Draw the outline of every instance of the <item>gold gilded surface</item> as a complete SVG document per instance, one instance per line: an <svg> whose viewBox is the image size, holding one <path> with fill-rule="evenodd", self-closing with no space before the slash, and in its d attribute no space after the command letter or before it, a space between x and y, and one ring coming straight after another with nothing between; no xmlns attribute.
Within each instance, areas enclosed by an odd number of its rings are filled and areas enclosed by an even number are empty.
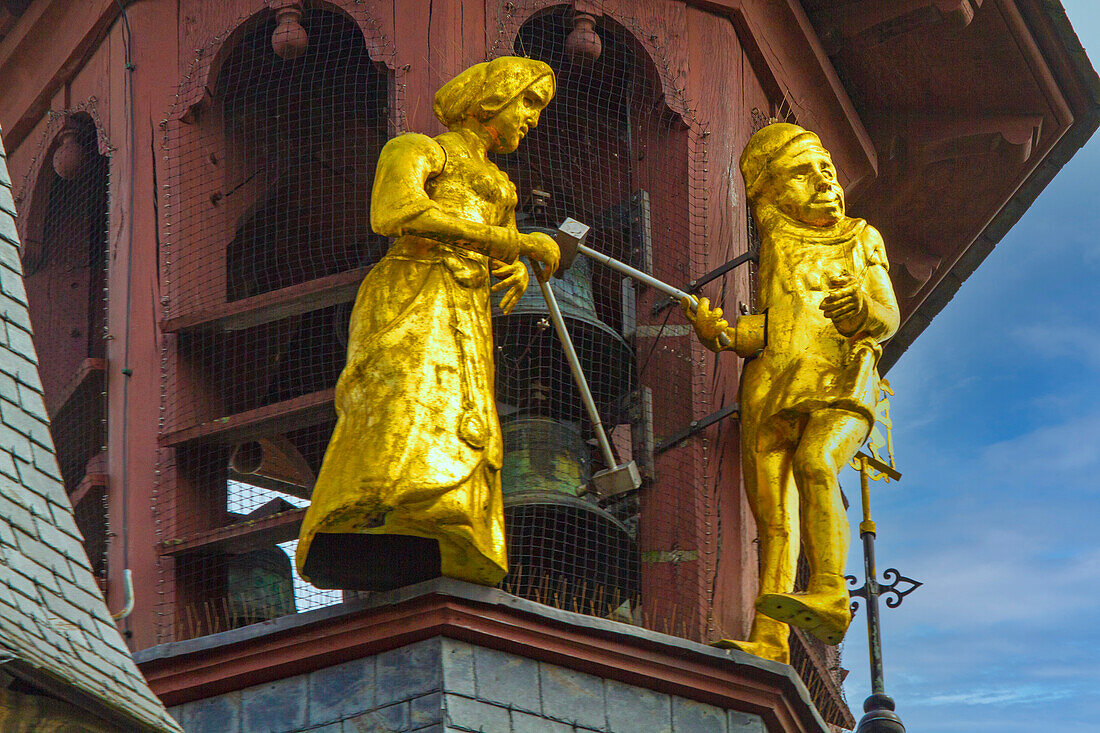
<svg viewBox="0 0 1100 733"><path fill-rule="evenodd" d="M552 238L542 233L520 234L515 225L516 188L486 154L513 152L555 93L555 78L549 65L525 58L505 57L473 66L445 84L435 95L434 112L449 131L434 138L412 133L393 138L381 151L372 191L371 222L375 232L397 239L361 284L351 318L347 362L336 387L337 420L301 531L295 562L302 573L311 543L320 532L415 536L438 541L442 574L485 585L498 583L507 572L500 475L503 442L495 404L490 292L503 292L501 307L510 311L528 285L527 270L517 258L522 255L543 266L546 277L556 269L560 253ZM346 557L345 563L387 563L387 557Z"/></svg>
<svg viewBox="0 0 1100 733"><path fill-rule="evenodd" d="M758 301L762 314L740 317L732 327L705 300L691 317L702 342L718 352L718 336L725 331L735 352L748 357L742 373L740 403L743 475L759 538L760 581L754 620L748 639L717 642L785 663L789 662L788 624L797 625L833 645L841 640L851 620L844 571L851 536L836 475L866 440L875 420L880 380L876 370L882 341L895 333L900 314L888 275L888 262L880 234L863 220L845 216L844 194L827 150L815 134L785 122L764 127L751 138L739 162L761 238ZM808 561L810 576L806 591L793 593L800 543Z"/></svg>

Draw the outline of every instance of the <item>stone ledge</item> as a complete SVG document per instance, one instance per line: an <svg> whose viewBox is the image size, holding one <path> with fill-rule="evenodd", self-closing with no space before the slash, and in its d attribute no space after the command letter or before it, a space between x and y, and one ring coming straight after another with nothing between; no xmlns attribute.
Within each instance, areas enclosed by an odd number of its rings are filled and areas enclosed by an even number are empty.
<svg viewBox="0 0 1100 733"><path fill-rule="evenodd" d="M449 638L551 664L574 671L704 703L761 716L769 732L828 732L805 687L790 667L732 650L728 651L625 624L564 611L521 599L496 589L441 578L399 590L196 639L156 646L136 653L134 657L155 693L172 706L324 668L434 637Z"/></svg>

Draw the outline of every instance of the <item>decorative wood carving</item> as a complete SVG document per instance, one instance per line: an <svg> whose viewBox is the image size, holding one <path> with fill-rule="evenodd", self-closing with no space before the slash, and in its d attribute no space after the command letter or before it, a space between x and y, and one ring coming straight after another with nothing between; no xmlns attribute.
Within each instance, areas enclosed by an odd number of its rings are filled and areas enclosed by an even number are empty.
<svg viewBox="0 0 1100 733"><path fill-rule="evenodd" d="M1000 154L1008 164L1022 164L1029 159L1042 131L1043 116L1039 114L1020 115L994 114L977 116L939 116L910 119L905 126L908 146L917 164L922 166L941 161L986 154Z"/></svg>
<svg viewBox="0 0 1100 733"><path fill-rule="evenodd" d="M573 57L589 61L596 61L602 53L602 42L595 28L596 18L588 13L576 12L573 19L574 27L566 39L566 49Z"/></svg>
<svg viewBox="0 0 1100 733"><path fill-rule="evenodd" d="M879 0L857 0L839 7L821 10L811 14L812 23L818 28L829 55L834 55L845 48L873 46L894 37L920 29L936 26L961 29L969 25L983 0L893 0L886 2Z"/></svg>
<svg viewBox="0 0 1100 733"><path fill-rule="evenodd" d="M915 115L911 113L893 113L876 118L873 123L880 152L880 176L873 193L855 202L862 215L873 216L876 221L888 222L882 227L890 232L891 279L900 298L916 296L945 260L951 261L950 251L943 249L947 242L934 235L919 235L924 230L912 221L914 213L929 210L927 183L930 169L934 166L964 159L996 156L1006 170L1015 170L1027 163L1038 146L1044 120L1042 114Z"/></svg>
<svg viewBox="0 0 1100 733"><path fill-rule="evenodd" d="M84 160L84 154L77 137L80 131L79 125L69 114L66 118L65 124L59 136L60 142L53 155L52 160L54 170L62 179L71 180L76 177Z"/></svg>
<svg viewBox="0 0 1100 733"><path fill-rule="evenodd" d="M272 47L276 54L285 60L289 61L299 58L305 51L308 45L308 37L306 31L301 25L303 11L302 4L299 0L275 0L270 4L276 14L277 26L272 36Z"/></svg>

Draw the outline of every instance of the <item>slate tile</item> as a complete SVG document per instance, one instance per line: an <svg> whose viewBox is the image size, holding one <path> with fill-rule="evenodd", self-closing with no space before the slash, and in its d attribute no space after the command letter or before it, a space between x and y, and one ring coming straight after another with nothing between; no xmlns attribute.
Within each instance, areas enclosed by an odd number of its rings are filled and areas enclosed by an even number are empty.
<svg viewBox="0 0 1100 733"><path fill-rule="evenodd" d="M542 712L545 717L571 722L576 725L602 730L606 727L603 681L601 678L553 665L540 663L540 687L542 695Z"/></svg>
<svg viewBox="0 0 1100 733"><path fill-rule="evenodd" d="M540 712L539 667L537 661L495 650L474 646L474 661L477 695L479 699L530 712Z"/></svg>
<svg viewBox="0 0 1100 733"><path fill-rule="evenodd" d="M309 700L308 722L312 724L330 722L358 713L370 710L374 705L375 669L375 658L371 656L314 671L308 675Z"/></svg>

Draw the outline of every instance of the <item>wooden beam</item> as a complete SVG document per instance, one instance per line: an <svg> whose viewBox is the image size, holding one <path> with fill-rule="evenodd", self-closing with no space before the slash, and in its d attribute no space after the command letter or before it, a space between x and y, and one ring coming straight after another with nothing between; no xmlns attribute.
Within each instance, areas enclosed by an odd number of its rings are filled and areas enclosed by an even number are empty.
<svg viewBox="0 0 1100 733"><path fill-rule="evenodd" d="M46 408L51 420L56 418L59 413L74 395L84 387L95 386L95 382L98 381L100 390L104 388L106 373L106 360L98 358L85 358L76 372L64 388L57 393L48 396Z"/></svg>
<svg viewBox="0 0 1100 733"><path fill-rule="evenodd" d="M370 268L364 267L327 276L241 300L231 302L209 310L194 312L161 321L161 330L170 333L205 328L230 331L241 330L342 303L354 301L360 284Z"/></svg>
<svg viewBox="0 0 1100 733"><path fill-rule="evenodd" d="M108 489L108 475L101 473L87 473L81 480L75 489L69 495L70 503L75 509L93 488Z"/></svg>
<svg viewBox="0 0 1100 733"><path fill-rule="evenodd" d="M182 538L165 540L161 545L161 554L168 556L178 556L201 551L218 550L228 552L239 551L251 547L272 545L297 538L302 520L307 509L301 508L256 519L243 521L227 526L195 533Z"/></svg>
<svg viewBox="0 0 1100 733"><path fill-rule="evenodd" d="M885 3L880 0L858 0L841 6L814 11L810 16L815 26L822 29L822 39L831 56L845 49L862 48L879 44L897 36L918 30L940 25L962 28L970 24L983 0L895 0Z"/></svg>
<svg viewBox="0 0 1100 733"><path fill-rule="evenodd" d="M689 4L729 17L768 95L777 95L794 106L793 110L799 123L827 137L830 150L844 177L846 189L874 179L878 169L877 152L864 125L805 11L797 0L686 0Z"/></svg>
<svg viewBox="0 0 1100 733"><path fill-rule="evenodd" d="M290 430L318 424L334 417L334 389L327 389L240 413L218 418L195 425L169 432L160 438L160 445L167 447L176 447L200 440L213 440L220 443L233 444L258 437L284 433Z"/></svg>
<svg viewBox="0 0 1100 733"><path fill-rule="evenodd" d="M8 150L15 149L49 108L51 99L83 66L107 33L119 15L121 5L115 0L41 0L32 4L0 42L0 79L4 80L4 94L0 96L0 124L4 131L4 143ZM65 49L66 54L59 54L58 49Z"/></svg>

